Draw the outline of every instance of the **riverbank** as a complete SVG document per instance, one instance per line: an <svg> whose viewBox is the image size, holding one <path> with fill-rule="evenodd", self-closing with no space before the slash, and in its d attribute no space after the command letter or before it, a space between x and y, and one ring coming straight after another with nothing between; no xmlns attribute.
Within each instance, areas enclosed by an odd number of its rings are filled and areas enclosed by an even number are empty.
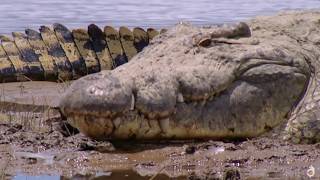
<svg viewBox="0 0 320 180"><path fill-rule="evenodd" d="M285 142L273 135L269 137L263 137L242 142L222 142L218 141L196 142L159 142L155 143L147 142L96 142L78 134L67 137L57 130L41 131L27 130L21 125L13 123L9 124L1 123L0 128L0 155L1 159L0 168L1 176L6 178L25 177L48 176L70 178L82 177L86 179L99 178L101 176L108 177L149 179L154 176L158 179L167 179L171 178L190 179L223 178L228 172L247 179L286 179L291 178L306 179L308 174L316 179L319 178L320 166L320 144L310 145L295 145Z"/></svg>
<svg viewBox="0 0 320 180"><path fill-rule="evenodd" d="M320 179L320 144L304 145L293 144L283 140L282 134L286 123L261 137L242 141L207 141L203 140L183 141L158 141L154 142L120 141L94 141L86 137L71 127L64 121L56 107L60 96L68 87L70 83L33 82L9 83L0 84L0 108L0 179L21 179L41 177L43 179L75 179L79 178L90 179L107 177L117 179L137 178L146 179L166 179L170 178L191 179L223 179L231 176L244 179L305 179L311 177L315 179ZM261 26L254 26L256 30L261 30ZM260 41L252 41L253 46ZM262 18L261 22L269 23ZM319 39L314 39L315 45ZM268 33L273 31L265 31L269 38ZM309 40L307 35L304 40ZM302 21L295 21L296 24ZM271 29L276 30L277 26Z"/></svg>
<svg viewBox="0 0 320 180"><path fill-rule="evenodd" d="M106 177L119 179L134 178L148 179L152 177L156 179L166 179L176 177L183 179L212 178L223 178L227 173L239 175L243 178L255 179L264 178L276 179L291 178L307 178L307 172L311 174L314 167L314 178L320 178L320 144L310 145L296 145L283 141L280 135L280 128L263 137L240 142L203 141L173 142L133 142L129 141L119 142L99 142L91 140L61 122L60 113L54 109L46 108L46 102L39 98L46 94L53 99L58 98L68 85L63 86L59 84L44 82L26 82L19 83L2 84L3 88L9 88L11 93L6 94L6 102L3 98L2 103L6 103L13 99L16 104L14 109L19 110L12 112L13 108L2 108L2 112L0 124L0 177L6 179L28 177L28 179L39 176L45 179L60 178L71 178L81 177L87 179ZM30 102L34 104L33 108L22 108ZM41 86L42 94L34 90Z"/></svg>

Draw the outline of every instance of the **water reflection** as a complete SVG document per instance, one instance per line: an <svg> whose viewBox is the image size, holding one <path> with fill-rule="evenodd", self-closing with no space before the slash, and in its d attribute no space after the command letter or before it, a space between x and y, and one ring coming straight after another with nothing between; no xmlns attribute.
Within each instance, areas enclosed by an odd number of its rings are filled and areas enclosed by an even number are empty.
<svg viewBox="0 0 320 180"><path fill-rule="evenodd" d="M94 175L81 175L79 174L72 177L58 176L50 176L48 175L38 176L18 175L13 178L13 180L102 180L106 179L111 180L131 180L135 179L144 180L150 180L148 179L152 178L155 180L165 180L170 179L167 175L161 174L157 174L153 177L149 176L142 176L132 170L120 170L122 171L117 171L101 173ZM186 179L186 177L177 177L173 179L179 180Z"/></svg>
<svg viewBox="0 0 320 180"><path fill-rule="evenodd" d="M177 0L173 1L169 0L137 0L133 1L125 0L93 0L89 1L85 0L28 0L28 3L24 0L2 0L0 7L0 34L7 33L14 31L22 31L27 27L37 28L41 25L59 22L64 24L71 28L76 27L84 27L91 23L95 23L101 26L108 24L115 26L126 25L130 27L137 26L152 27L163 27L174 24L181 20L191 21L195 24L209 24L243 20L256 15L269 14L282 10L289 9L298 9L315 8L320 7L320 1L316 0L284 0L280 1L276 0L199 0Z"/></svg>
<svg viewBox="0 0 320 180"><path fill-rule="evenodd" d="M37 176L32 176L22 175L18 175L14 177L11 179L16 180L60 180L60 176L51 176L47 175Z"/></svg>

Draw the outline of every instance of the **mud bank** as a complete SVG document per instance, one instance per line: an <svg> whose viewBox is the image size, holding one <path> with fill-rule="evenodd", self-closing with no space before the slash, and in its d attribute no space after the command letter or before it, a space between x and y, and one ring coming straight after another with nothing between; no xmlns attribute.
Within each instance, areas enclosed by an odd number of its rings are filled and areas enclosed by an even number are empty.
<svg viewBox="0 0 320 180"><path fill-rule="evenodd" d="M32 112L28 109L15 111L4 108L2 112L0 124L0 179L38 178L51 179L101 179L105 178L116 179L167 179L171 178L184 179L221 179L232 176L244 179L259 179L308 178L308 174L313 175L314 179L320 178L320 144L310 145L295 145L283 141L278 129L263 137L240 142L202 141L171 141L145 142L117 141L113 142L105 141L94 141L84 136L62 122L58 110L46 108ZM59 90L63 91L63 87L58 84L35 82L24 83L25 87L35 87L34 84L50 92L53 85ZM25 104L24 100L20 100L20 93L18 89L14 88L5 97L15 96L15 104ZM35 96L46 93L32 93L25 88L25 95L29 93ZM42 105L43 101L35 101L34 104ZM14 84L3 84L7 89ZM60 93L56 93L54 97L59 97Z"/></svg>
<svg viewBox="0 0 320 180"><path fill-rule="evenodd" d="M68 88L68 83L61 84L44 82L25 82L18 83L1 84L0 123L0 179L14 179L38 177L42 178L79 179L100 179L104 178L117 179L167 179L172 178L185 179L295 179L320 178L320 144L306 145L297 145L284 141L282 133L286 122L280 127L259 138L228 142L216 141L202 141L198 140L188 141L158 141L154 142L138 141L94 141L84 136L65 122L56 108L59 97Z"/></svg>
<svg viewBox="0 0 320 180"><path fill-rule="evenodd" d="M160 142L156 143L140 142L98 142L92 141L79 134L66 137L56 130L45 132L29 131L16 124L1 124L0 147L0 157L1 177L10 179L21 176L28 177L43 176L60 176L64 179L98 179L106 177L117 179L135 178L144 179L167 179L171 178L186 179L221 179L228 174L245 179L274 179L295 178L304 179L308 178L308 174L316 179L319 178L320 166L319 156L320 152L320 145L295 145L286 143L275 137L264 137L243 142L219 142L215 141L201 142Z"/></svg>

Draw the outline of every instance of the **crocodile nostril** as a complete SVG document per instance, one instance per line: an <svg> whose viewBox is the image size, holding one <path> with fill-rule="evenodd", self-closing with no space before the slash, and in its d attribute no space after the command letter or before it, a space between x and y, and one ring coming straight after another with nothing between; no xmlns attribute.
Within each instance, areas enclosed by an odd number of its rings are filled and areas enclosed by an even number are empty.
<svg viewBox="0 0 320 180"><path fill-rule="evenodd" d="M104 95L104 90L100 88L95 86L92 86L88 88L88 91L91 95L100 96Z"/></svg>
<svg viewBox="0 0 320 180"><path fill-rule="evenodd" d="M95 92L95 87L90 87L89 89L89 93L92 94L96 93Z"/></svg>

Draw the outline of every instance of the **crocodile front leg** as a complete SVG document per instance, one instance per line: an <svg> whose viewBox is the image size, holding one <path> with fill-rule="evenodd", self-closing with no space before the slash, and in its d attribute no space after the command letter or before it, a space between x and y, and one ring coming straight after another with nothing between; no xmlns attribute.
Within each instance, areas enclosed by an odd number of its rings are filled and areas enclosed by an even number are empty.
<svg viewBox="0 0 320 180"><path fill-rule="evenodd" d="M290 140L295 143L315 143L320 141L320 75L319 68L314 68L315 72L310 78L308 87L305 92L304 97L297 106L288 122L286 129L286 134L285 139ZM315 66L320 67L318 62Z"/></svg>

